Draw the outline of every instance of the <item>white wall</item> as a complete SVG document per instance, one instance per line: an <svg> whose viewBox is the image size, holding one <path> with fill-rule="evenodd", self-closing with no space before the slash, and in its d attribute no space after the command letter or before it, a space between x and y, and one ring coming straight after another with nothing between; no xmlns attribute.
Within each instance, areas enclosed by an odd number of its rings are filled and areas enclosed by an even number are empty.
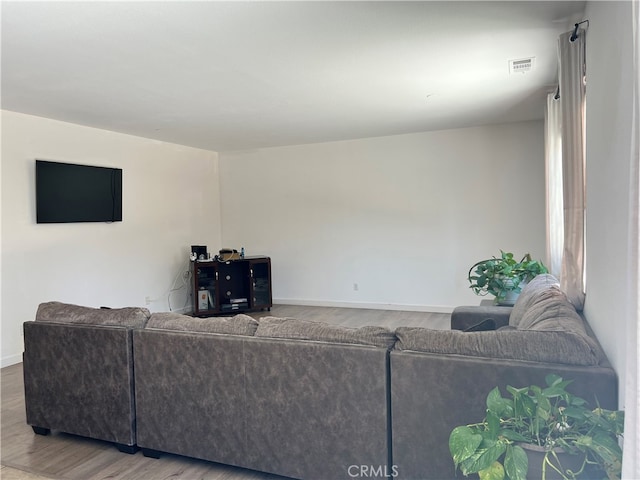
<svg viewBox="0 0 640 480"><path fill-rule="evenodd" d="M188 253L192 244L205 244L215 251L220 244L220 222L217 153L210 152L6 111L2 111L2 198L2 299L0 324L2 329L2 366L21 361L22 343L22 322L33 319L39 303L54 300L92 306L146 306L146 296L153 300L148 308L153 311L168 311L168 290L188 267ZM35 224L35 159L42 159L123 168L123 221L115 223ZM171 296L172 308L177 311L183 307L187 298L184 289Z"/></svg>
<svg viewBox="0 0 640 480"><path fill-rule="evenodd" d="M620 400L624 398L626 343L627 322L631 320L628 309L629 297L626 278L630 271L629 260L629 217L632 102L632 25L631 2L588 2L584 18L590 19L587 37L587 133L586 151L587 171L587 215L586 262L587 292L584 311L619 376Z"/></svg>
<svg viewBox="0 0 640 480"><path fill-rule="evenodd" d="M248 254L264 254L272 256L274 302L301 303L446 311L459 304L477 304L480 300L468 288L467 271L475 261L499 254L499 248L521 255L528 251L538 258L545 257L543 123L532 122L249 151L220 153L222 243L233 248L245 247Z"/></svg>

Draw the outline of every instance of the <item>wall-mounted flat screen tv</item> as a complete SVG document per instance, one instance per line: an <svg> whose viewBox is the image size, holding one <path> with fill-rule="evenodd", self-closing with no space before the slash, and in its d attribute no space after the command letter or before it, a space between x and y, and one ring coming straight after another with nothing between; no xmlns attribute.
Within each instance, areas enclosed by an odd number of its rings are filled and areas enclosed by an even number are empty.
<svg viewBox="0 0 640 480"><path fill-rule="evenodd" d="M37 223L111 222L122 221L122 169L64 163L40 160L36 160L36 211Z"/></svg>

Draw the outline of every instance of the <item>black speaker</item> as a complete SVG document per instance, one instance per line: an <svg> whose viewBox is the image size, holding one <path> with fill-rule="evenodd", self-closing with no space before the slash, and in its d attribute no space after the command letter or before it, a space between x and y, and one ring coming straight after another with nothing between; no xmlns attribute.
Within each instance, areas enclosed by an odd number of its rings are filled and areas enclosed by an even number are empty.
<svg viewBox="0 0 640 480"><path fill-rule="evenodd" d="M208 259L207 246L196 245L192 245L191 250L192 254L195 254L196 258L201 260Z"/></svg>

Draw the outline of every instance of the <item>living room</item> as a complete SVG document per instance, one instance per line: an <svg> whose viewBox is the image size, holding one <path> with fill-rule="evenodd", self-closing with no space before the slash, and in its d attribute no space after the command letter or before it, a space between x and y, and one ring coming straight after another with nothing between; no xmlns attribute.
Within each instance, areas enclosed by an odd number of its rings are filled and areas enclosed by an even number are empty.
<svg viewBox="0 0 640 480"><path fill-rule="evenodd" d="M223 247L245 248L248 253L268 255L272 258L274 303L449 312L456 306L480 302L467 287L466 271L477 259L497 254L501 248L545 258L544 122L541 118L517 122L309 143L231 150L195 148L5 109L2 113L2 368L22 361L22 322L33 319L38 303L54 300L93 306L146 306L153 311L189 311L188 290L170 292L188 266L189 245L204 244L213 252ZM586 2L582 18L588 19L587 202L586 266L587 292L584 312L618 374L622 404L635 371L628 361L637 357L637 344L628 344L638 318L629 310L634 297L630 253L633 244L630 218L633 97L631 2ZM123 167L123 223L41 225L35 224L34 159ZM634 442L632 433L624 441Z"/></svg>

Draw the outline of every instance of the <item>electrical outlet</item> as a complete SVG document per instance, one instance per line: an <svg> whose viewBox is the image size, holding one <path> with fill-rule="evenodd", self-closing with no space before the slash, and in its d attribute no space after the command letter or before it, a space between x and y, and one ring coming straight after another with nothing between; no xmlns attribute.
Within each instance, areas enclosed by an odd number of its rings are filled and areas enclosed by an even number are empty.
<svg viewBox="0 0 640 480"><path fill-rule="evenodd" d="M353 283L353 289L354 291L358 291L359 290L359 286L358 283Z"/></svg>
<svg viewBox="0 0 640 480"><path fill-rule="evenodd" d="M146 296L145 299L145 303L146 305L150 305L152 301L152 300L150 296Z"/></svg>

